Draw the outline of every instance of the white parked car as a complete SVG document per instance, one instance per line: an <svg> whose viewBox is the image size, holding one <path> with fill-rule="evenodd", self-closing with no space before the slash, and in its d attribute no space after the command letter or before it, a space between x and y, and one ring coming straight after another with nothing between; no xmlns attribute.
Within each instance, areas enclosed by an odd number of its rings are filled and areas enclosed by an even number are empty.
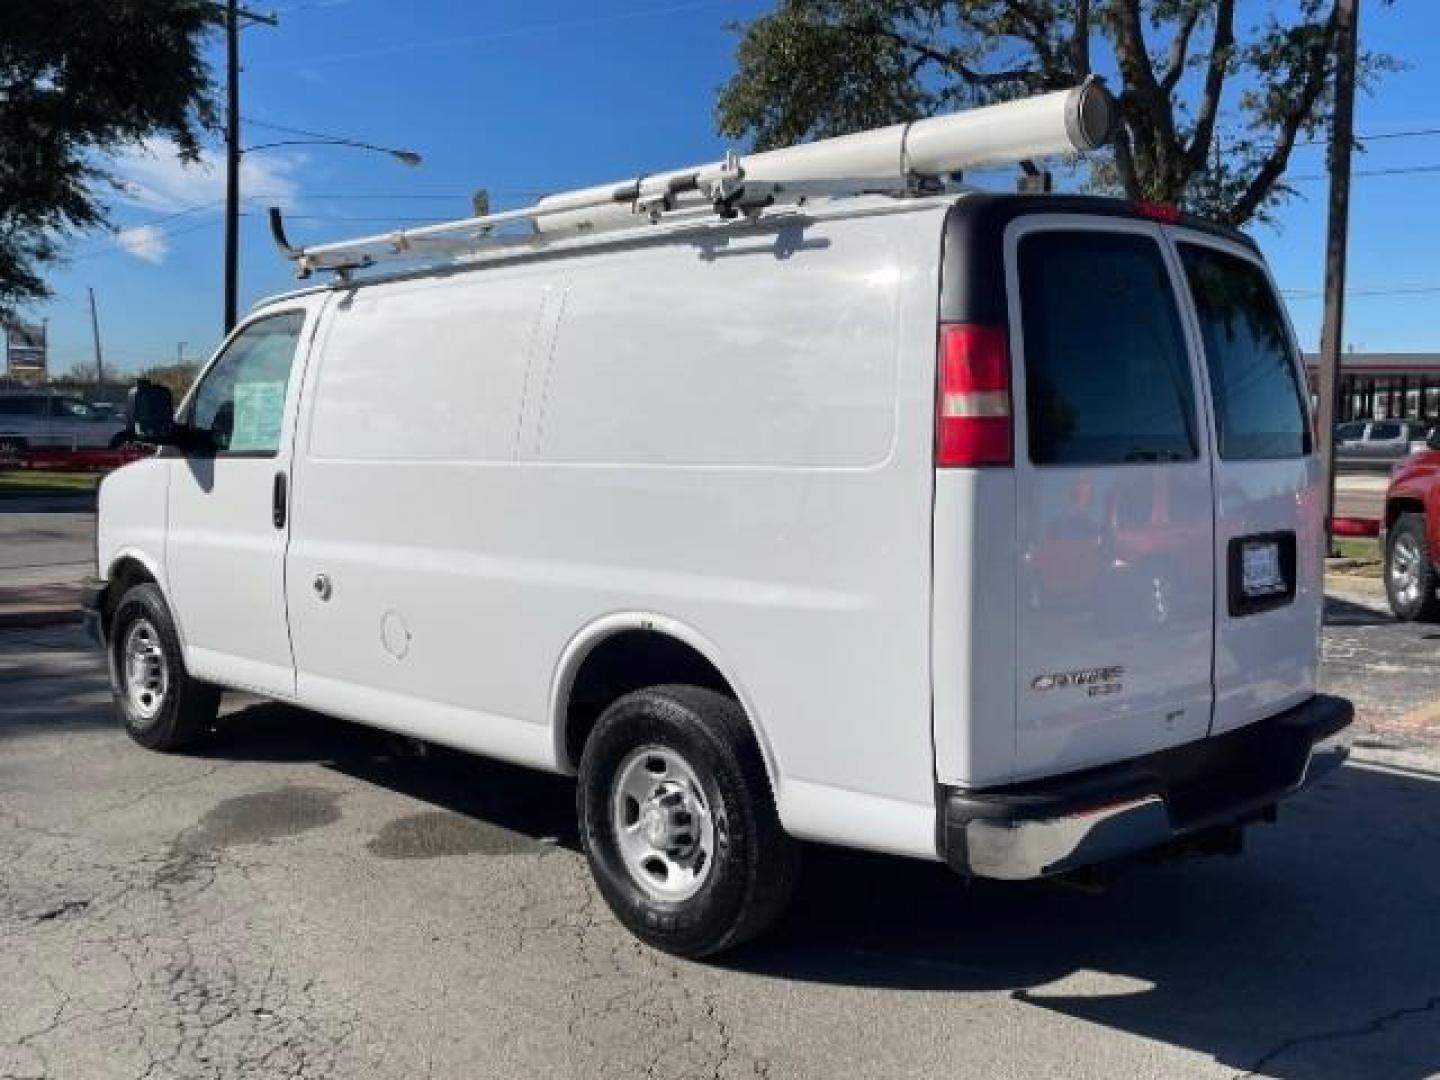
<svg viewBox="0 0 1440 1080"><path fill-rule="evenodd" d="M99 495L99 577L86 592L90 623L111 653L117 712L138 743L172 750L205 733L225 686L577 778L581 839L603 896L637 936L678 954L709 954L759 932L780 913L796 876L798 840L818 840L946 863L962 874L1003 879L1055 875L1152 849L1224 846L1339 757L1315 749L1350 720L1350 703L1318 694L1322 501L1294 340L1260 255L1245 237L1188 220L1150 220L1123 203L1080 196L868 195L771 206L732 218L701 214L525 247L436 269L348 279L263 302L221 346L170 424L165 391L141 388L135 423L169 447L106 478Z"/></svg>
<svg viewBox="0 0 1440 1080"><path fill-rule="evenodd" d="M1338 455L1357 464L1366 461L1384 462L1396 460L1416 451L1423 446L1429 434L1430 425L1417 421L1389 420L1353 421L1340 424L1334 429Z"/></svg>

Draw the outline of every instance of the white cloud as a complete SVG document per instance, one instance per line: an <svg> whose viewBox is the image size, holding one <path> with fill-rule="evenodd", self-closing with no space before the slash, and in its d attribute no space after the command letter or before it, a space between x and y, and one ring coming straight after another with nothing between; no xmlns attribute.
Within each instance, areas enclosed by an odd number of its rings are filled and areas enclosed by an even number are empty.
<svg viewBox="0 0 1440 1080"><path fill-rule="evenodd" d="M169 244L164 233L154 225L142 225L119 230L115 238L117 244L126 252L145 261L155 264L160 264L169 252Z"/></svg>
<svg viewBox="0 0 1440 1080"><path fill-rule="evenodd" d="M182 163L174 142L158 138L119 155L113 165L122 185L118 200L133 206L160 212L172 212L197 206L220 203L224 197L224 160L219 152L208 149L202 151L199 161L193 164ZM298 196L298 183L294 176L304 161L303 155L268 152L260 155L242 157L240 183L242 199L256 199L291 209Z"/></svg>

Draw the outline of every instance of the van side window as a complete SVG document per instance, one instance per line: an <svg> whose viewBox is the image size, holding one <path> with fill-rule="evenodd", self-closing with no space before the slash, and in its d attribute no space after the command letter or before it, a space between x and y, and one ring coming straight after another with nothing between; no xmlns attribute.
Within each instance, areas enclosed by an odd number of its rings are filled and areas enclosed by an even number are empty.
<svg viewBox="0 0 1440 1080"><path fill-rule="evenodd" d="M1180 244L1180 251L1199 319L1207 361L1218 434L1219 456L1233 461L1302 457L1311 447L1297 374L1297 359L1289 339L1281 308L1262 269L1251 261L1201 245Z"/></svg>
<svg viewBox="0 0 1440 1080"><path fill-rule="evenodd" d="M1177 303L1159 246L1152 238L1138 234L1056 230L1033 233L1021 239L1018 256L1030 457L1035 465L1105 465L1189 461L1197 457L1194 392Z"/></svg>
<svg viewBox="0 0 1440 1080"><path fill-rule="evenodd" d="M241 331L207 372L193 397L190 426L209 433L218 454L233 456L272 456L278 452L283 414L290 371L305 318L304 311L290 311L256 321Z"/></svg>

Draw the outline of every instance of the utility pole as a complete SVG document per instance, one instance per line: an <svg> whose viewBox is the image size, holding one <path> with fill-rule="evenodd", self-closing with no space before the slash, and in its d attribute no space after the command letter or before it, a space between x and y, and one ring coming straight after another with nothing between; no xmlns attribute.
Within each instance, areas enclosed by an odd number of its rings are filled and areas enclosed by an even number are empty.
<svg viewBox="0 0 1440 1080"><path fill-rule="evenodd" d="M273 15L262 15L239 7L236 0L225 0L226 69L227 74L225 225L224 230L224 331L228 334L237 321L239 194L239 177L241 152L240 141L239 64L239 33L241 20L275 26L279 20Z"/></svg>
<svg viewBox="0 0 1440 1080"><path fill-rule="evenodd" d="M1343 331L1352 153L1354 138L1353 126L1357 60L1359 0L1336 0L1337 52L1336 87L1329 160L1330 182L1324 292L1324 309L1319 364L1319 443L1324 491L1326 554L1335 553L1333 528L1336 463L1334 437L1337 409Z"/></svg>
<svg viewBox="0 0 1440 1080"><path fill-rule="evenodd" d="M103 362L94 289L90 287L88 291L96 372L97 385L104 384Z"/></svg>

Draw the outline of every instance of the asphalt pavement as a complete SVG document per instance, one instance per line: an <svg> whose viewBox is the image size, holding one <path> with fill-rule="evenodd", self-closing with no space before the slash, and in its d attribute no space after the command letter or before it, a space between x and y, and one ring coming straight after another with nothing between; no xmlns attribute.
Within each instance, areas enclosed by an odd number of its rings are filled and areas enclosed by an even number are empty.
<svg viewBox="0 0 1440 1080"><path fill-rule="evenodd" d="M103 666L72 627L0 631L0 1077L104 1078L391 1077L1161 1077L1412 1078L1440 1073L1440 751L1424 726L1395 737L1393 720L1423 711L1424 671L1397 700L1368 667L1371 644L1384 664L1400 649L1420 668L1438 628L1398 627L1361 604L1333 606L1326 683L1355 692L1367 719L1352 762L1283 808L1278 824L1252 829L1245 855L1133 868L1098 894L1052 884L965 883L939 866L811 846L792 913L770 936L714 964L677 961L637 944L606 911L576 850L571 782L433 749L298 710L236 699L210 741L189 756L160 756L131 745L111 721Z"/></svg>
<svg viewBox="0 0 1440 1080"><path fill-rule="evenodd" d="M0 502L0 588L76 580L93 571L94 551L94 525L93 500L85 498L23 498L9 497Z"/></svg>

